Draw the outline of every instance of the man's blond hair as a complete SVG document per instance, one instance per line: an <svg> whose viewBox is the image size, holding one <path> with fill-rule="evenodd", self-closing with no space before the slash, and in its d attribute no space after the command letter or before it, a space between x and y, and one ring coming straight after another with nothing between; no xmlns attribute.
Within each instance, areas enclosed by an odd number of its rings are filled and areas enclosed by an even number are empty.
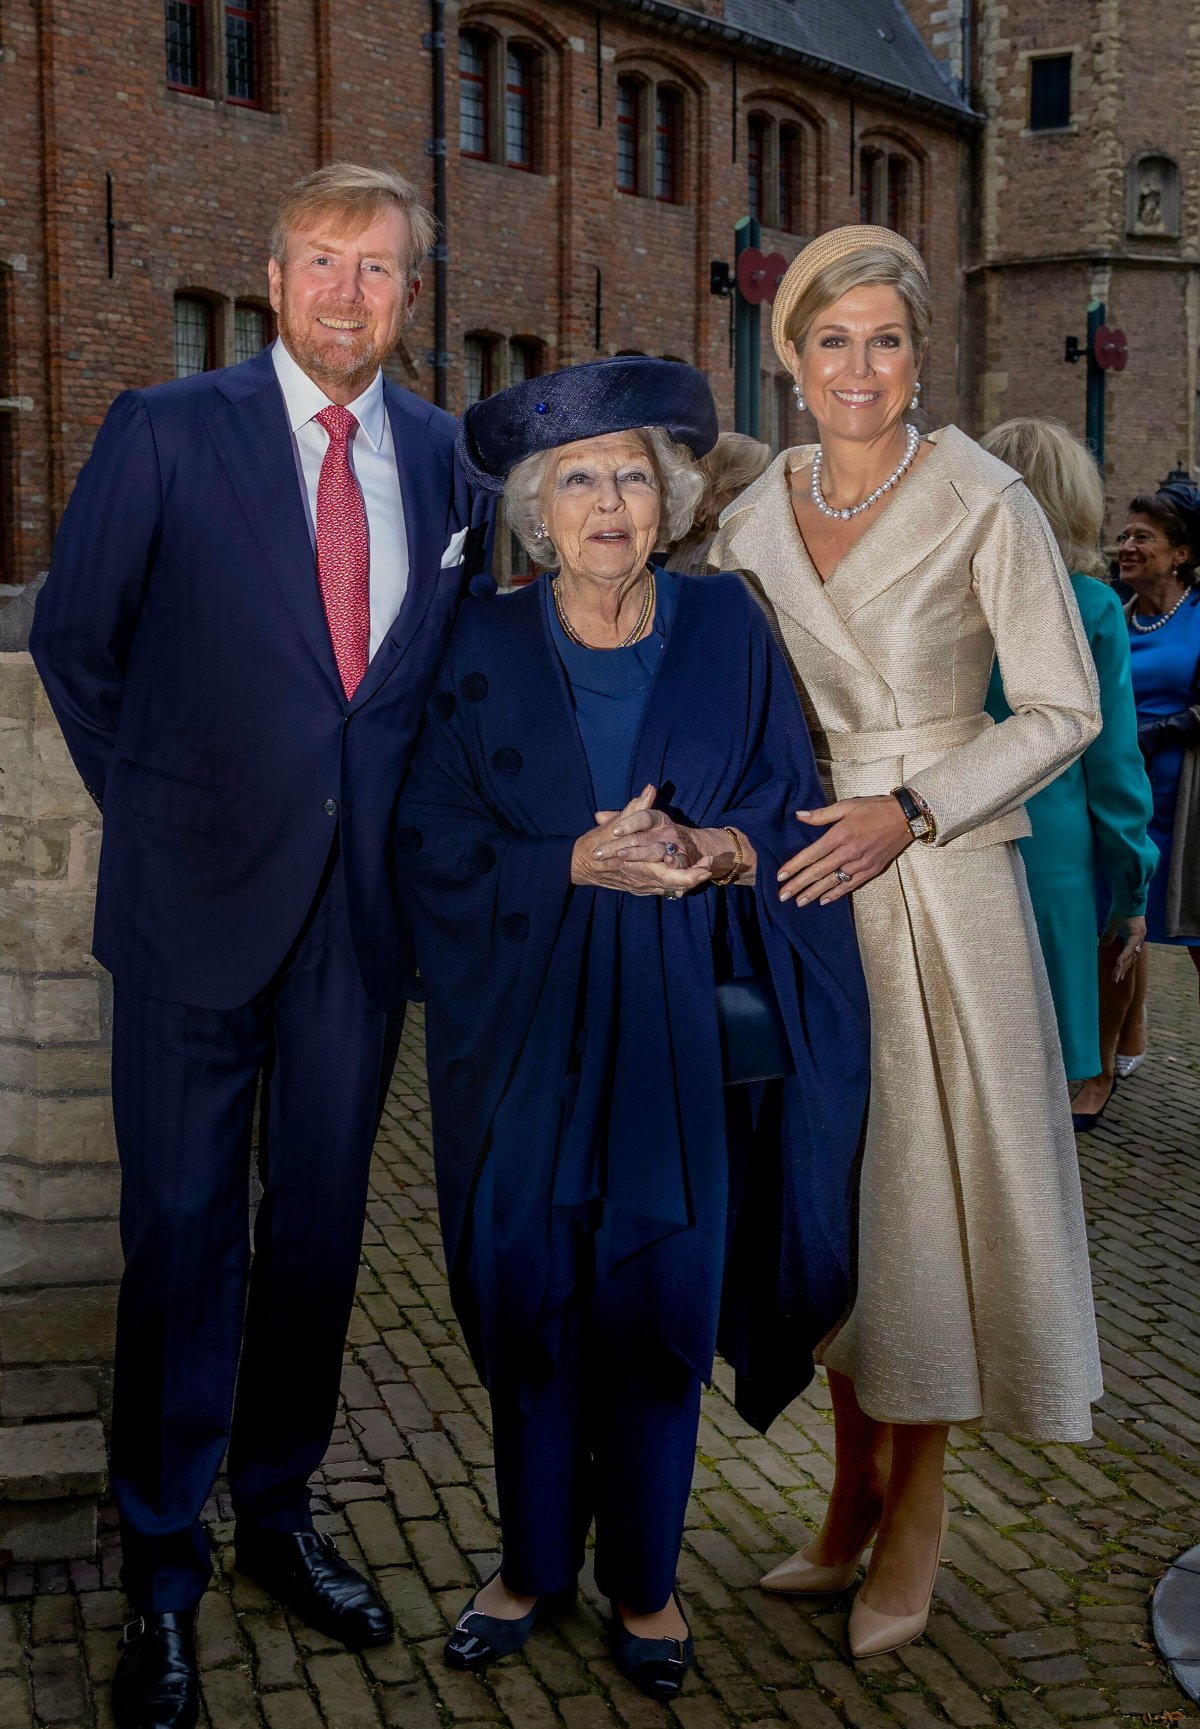
<svg viewBox="0 0 1200 1729"><path fill-rule="evenodd" d="M284 194L278 205L271 235L271 255L282 269L285 262L289 237L294 229L328 212L353 232L363 230L393 207L402 211L407 219L410 239L407 257L403 260L409 278L420 279L422 262L436 241L436 223L430 212L422 205L412 184L395 171L339 161L320 168L302 178Z"/></svg>

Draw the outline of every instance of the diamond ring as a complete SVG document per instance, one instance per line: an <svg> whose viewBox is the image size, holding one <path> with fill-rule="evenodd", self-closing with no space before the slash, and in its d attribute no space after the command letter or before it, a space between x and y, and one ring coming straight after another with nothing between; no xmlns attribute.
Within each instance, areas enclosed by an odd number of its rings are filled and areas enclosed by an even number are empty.
<svg viewBox="0 0 1200 1729"><path fill-rule="evenodd" d="M833 873L836 879L843 884L849 884L852 880L850 873L839 867Z"/></svg>

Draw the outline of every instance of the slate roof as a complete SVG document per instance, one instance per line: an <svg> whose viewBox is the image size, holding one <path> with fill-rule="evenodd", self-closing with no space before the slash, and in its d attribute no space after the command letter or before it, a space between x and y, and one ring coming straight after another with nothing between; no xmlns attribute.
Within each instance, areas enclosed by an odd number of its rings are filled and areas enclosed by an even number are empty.
<svg viewBox="0 0 1200 1729"><path fill-rule="evenodd" d="M724 0L724 24L783 47L794 49L848 71L858 73L966 114L971 110L943 72L899 0Z"/></svg>

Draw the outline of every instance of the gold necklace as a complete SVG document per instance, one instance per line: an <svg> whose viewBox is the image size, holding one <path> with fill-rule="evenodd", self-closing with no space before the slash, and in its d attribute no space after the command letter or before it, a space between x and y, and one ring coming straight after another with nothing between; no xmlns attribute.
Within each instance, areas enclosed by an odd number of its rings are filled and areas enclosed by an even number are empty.
<svg viewBox="0 0 1200 1729"><path fill-rule="evenodd" d="M632 632L615 647L620 648L629 647L641 638L654 611L655 601L655 580L652 570L648 578L645 600L638 620ZM574 629L567 618L562 602L560 590L561 577L556 577L552 584L552 593L558 619L568 639L578 646L595 650L595 645L585 642Z"/></svg>

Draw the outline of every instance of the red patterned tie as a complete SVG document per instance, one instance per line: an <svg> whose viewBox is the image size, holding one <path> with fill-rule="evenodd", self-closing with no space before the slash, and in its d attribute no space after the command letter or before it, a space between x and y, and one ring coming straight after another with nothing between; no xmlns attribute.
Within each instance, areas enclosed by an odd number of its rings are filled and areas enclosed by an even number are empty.
<svg viewBox="0 0 1200 1729"><path fill-rule="evenodd" d="M347 698L352 697L368 666L370 628L369 545L366 511L360 486L349 461L349 443L359 423L343 406L331 405L314 416L330 437L318 480L316 534L318 579L337 665Z"/></svg>

